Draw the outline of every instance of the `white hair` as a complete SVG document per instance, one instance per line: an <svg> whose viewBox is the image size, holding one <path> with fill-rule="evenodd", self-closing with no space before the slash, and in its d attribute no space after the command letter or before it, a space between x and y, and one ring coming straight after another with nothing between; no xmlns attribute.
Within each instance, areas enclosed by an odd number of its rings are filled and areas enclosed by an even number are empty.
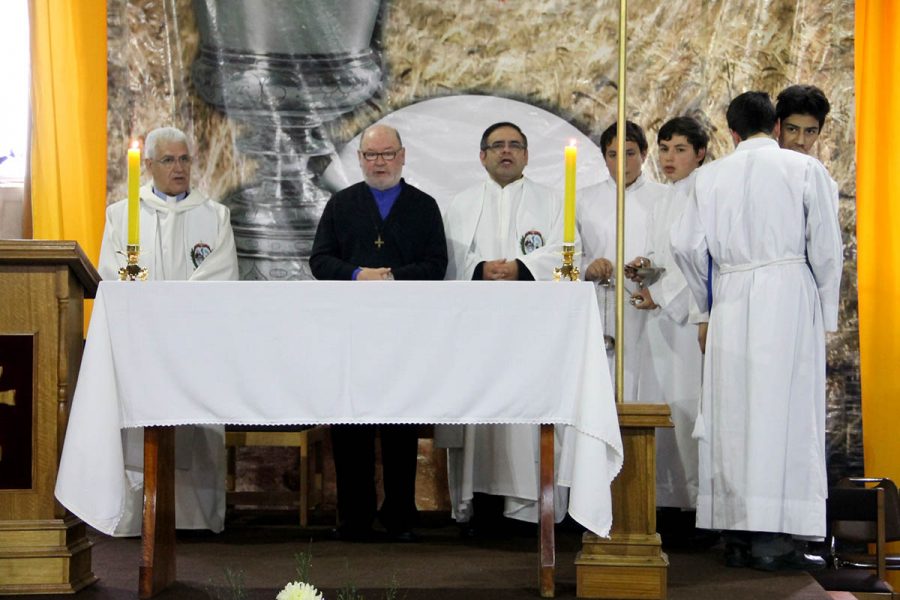
<svg viewBox="0 0 900 600"><path fill-rule="evenodd" d="M174 127L160 127L149 132L145 138L144 147L144 156L148 159L154 159L160 144L173 143L183 143L190 148L188 139L185 133Z"/></svg>

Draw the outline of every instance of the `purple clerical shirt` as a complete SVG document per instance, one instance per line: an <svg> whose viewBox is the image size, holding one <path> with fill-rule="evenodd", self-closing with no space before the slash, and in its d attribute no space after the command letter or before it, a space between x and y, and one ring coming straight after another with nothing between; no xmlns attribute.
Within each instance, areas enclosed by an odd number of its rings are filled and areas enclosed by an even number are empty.
<svg viewBox="0 0 900 600"><path fill-rule="evenodd" d="M396 201L400 194L402 187L400 183L385 190L379 190L368 186L373 195L382 220L386 219ZM352 279L356 280L361 268L358 268L353 271Z"/></svg>

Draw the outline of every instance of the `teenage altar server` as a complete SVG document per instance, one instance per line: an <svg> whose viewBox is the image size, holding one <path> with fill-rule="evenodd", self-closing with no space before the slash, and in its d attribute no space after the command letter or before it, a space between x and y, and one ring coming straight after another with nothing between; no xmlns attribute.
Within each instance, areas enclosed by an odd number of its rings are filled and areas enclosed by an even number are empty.
<svg viewBox="0 0 900 600"><path fill-rule="evenodd" d="M701 124L691 117L680 116L665 122L657 136L660 166L669 182L665 194L653 204L648 220L646 255L638 257L628 264L633 267L649 266L665 269L658 279L636 290L634 308L647 313L643 334L638 342L640 370L637 376L637 399L646 403L665 403L670 407L674 428L656 430L656 502L659 507L695 509L697 494L697 443L692 437L700 395L702 355L697 343L697 325L690 321L698 316L687 282L674 262L670 248L670 226L680 218L699 167L706 158L708 137ZM633 280L641 282L636 274Z"/></svg>
<svg viewBox="0 0 900 600"><path fill-rule="evenodd" d="M598 298L607 342L624 343L624 401L638 402L636 373L642 368L638 362L637 346L645 325L646 312L636 310L630 304L625 307L624 335L619 335L615 330L615 291L611 284L616 256L616 214L617 124L613 123L601 134L600 145L611 178L578 191L577 222L583 245L582 272L585 280L598 282ZM667 193L665 186L649 179L641 170L648 151L646 136L640 126L627 120L625 136L625 257L645 256L646 252L647 234L647 221L653 205ZM615 371L612 344L608 344L610 373L614 381Z"/></svg>
<svg viewBox="0 0 900 600"><path fill-rule="evenodd" d="M775 140L776 112L766 92L745 92L731 102L726 115L736 152L699 169L690 202L672 232L672 251L701 310L706 309L708 256L712 257L715 278L705 359L703 395L699 420L699 466L698 527L727 530L727 564L761 569L820 568L824 562L797 549L792 538L822 538L826 532L825 385L825 331L836 330L842 258L840 231L831 199L831 181L825 168L815 158L780 148Z"/></svg>
<svg viewBox="0 0 900 600"><path fill-rule="evenodd" d="M190 189L192 156L184 133L172 127L162 127L149 132L145 141L145 167L152 175L152 183L140 188L140 216L141 266L147 267L151 280L238 280L238 265L229 211L226 207ZM225 459L224 428L220 426L187 426L176 429L175 495L176 499L176 527L182 529L208 529L217 533L223 529L225 512ZM123 435L127 479L129 484L123 516L116 528L115 536L140 536L143 504L143 430L125 429ZM118 270L125 265L128 222L127 199L108 206L98 270L104 280L118 279Z"/></svg>
<svg viewBox="0 0 900 600"><path fill-rule="evenodd" d="M812 85L792 85L781 91L777 97L776 110L779 131L778 142L781 147L810 155L824 126L826 117L830 111L830 103L822 90ZM839 188L837 182L832 179L832 200L836 212L839 208Z"/></svg>
<svg viewBox="0 0 900 600"><path fill-rule="evenodd" d="M448 279L498 281L552 280L554 268L560 266L563 237L563 203L561 195L525 176L523 172L528 162L528 139L516 124L501 121L486 128L480 143L480 159L489 177L455 196L444 215L449 253ZM454 516L461 523L468 523L474 514L473 499L475 492L504 497L503 515L532 523L538 521L539 465L539 427L535 425L496 425L438 429L438 438L449 446L448 473ZM556 488L556 520L564 518L567 505L567 488ZM561 446L561 427L557 432L557 452ZM576 239L576 252L581 242Z"/></svg>

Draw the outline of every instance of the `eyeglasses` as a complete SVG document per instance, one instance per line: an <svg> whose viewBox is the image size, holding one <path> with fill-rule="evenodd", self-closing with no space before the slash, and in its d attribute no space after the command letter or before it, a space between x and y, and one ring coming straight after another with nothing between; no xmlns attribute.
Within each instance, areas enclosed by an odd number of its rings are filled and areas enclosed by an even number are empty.
<svg viewBox="0 0 900 600"><path fill-rule="evenodd" d="M517 152L526 150L526 146L522 143L517 141L497 141L483 148L483 150L491 150L495 152L500 152L507 148L511 151Z"/></svg>
<svg viewBox="0 0 900 600"><path fill-rule="evenodd" d="M172 169L176 163L183 167L187 167L191 165L193 159L188 155L184 155L177 157L167 155L160 159L155 161L166 169Z"/></svg>
<svg viewBox="0 0 900 600"><path fill-rule="evenodd" d="M380 157L386 161L393 161L403 149L402 146L400 149L381 152L367 151L360 151L361 156L367 161L371 162L375 161Z"/></svg>

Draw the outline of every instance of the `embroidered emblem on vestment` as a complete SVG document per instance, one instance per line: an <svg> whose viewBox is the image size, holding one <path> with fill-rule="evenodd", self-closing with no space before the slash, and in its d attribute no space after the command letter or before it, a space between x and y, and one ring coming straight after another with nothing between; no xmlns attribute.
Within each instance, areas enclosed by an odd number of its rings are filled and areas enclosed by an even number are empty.
<svg viewBox="0 0 900 600"><path fill-rule="evenodd" d="M520 240L520 247L523 253L526 255L544 246L544 241L542 235L538 230L532 230L525 233Z"/></svg>
<svg viewBox="0 0 900 600"><path fill-rule="evenodd" d="M200 265L212 251L209 245L203 242L197 242L190 251L191 259L195 267L199 267Z"/></svg>

